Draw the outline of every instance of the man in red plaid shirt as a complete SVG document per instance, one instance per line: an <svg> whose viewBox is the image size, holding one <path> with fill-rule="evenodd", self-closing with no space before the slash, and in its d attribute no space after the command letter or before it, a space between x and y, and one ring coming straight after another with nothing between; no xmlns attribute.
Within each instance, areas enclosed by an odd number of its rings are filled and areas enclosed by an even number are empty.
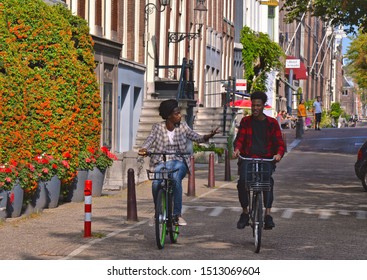
<svg viewBox="0 0 367 280"><path fill-rule="evenodd" d="M263 92L258 92L251 93L251 109L252 115L242 118L234 144L234 157L238 157L240 155L247 158L261 158L274 159L274 171L275 169L275 163L280 161L284 154L284 143L279 125L277 120L264 114L263 112L267 99L267 95ZM243 211L237 224L237 229L243 229L249 223L248 204L248 199L247 192L243 183L244 179L244 172L241 172L241 167L245 167L246 161L239 160L240 177L237 185L239 200ZM270 214L273 201L273 178L270 178L271 182L271 190L268 192L264 192L265 218L264 216L265 229L272 229L275 225Z"/></svg>

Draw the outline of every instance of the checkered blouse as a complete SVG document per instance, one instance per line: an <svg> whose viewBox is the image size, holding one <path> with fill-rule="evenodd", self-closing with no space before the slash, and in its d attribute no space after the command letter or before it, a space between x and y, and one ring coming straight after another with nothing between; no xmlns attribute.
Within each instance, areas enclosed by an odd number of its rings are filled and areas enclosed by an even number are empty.
<svg viewBox="0 0 367 280"><path fill-rule="evenodd" d="M161 122L153 125L150 134L143 144L142 148L146 148L149 152L176 152L178 151L183 153L187 152L187 141L188 139L192 141L200 143L205 142L204 136L199 134L195 132L188 126L186 122L181 122L179 126L173 130L175 132L172 145L170 142L167 134L167 130L165 121ZM151 167L156 166L162 159L158 156L152 156L150 163ZM183 157L173 155L171 156L167 156L167 160L178 160L182 161ZM190 168L190 161L188 156L184 156L188 167Z"/></svg>

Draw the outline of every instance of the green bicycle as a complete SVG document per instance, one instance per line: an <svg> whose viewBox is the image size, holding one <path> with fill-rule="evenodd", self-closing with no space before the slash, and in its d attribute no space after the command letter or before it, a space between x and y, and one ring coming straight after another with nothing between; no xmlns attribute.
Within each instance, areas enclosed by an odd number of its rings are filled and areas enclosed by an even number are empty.
<svg viewBox="0 0 367 280"><path fill-rule="evenodd" d="M163 249L166 241L166 236L169 235L171 243L176 243L179 235L179 226L177 221L177 217L174 217L173 212L173 189L175 181L173 178L174 173L178 171L178 169L172 170L168 169L166 166L167 155L174 155L179 156L188 155L188 153L168 152L157 153L155 152L147 152L147 156L157 155L162 157L162 161L165 166L158 171L147 170L147 175L149 180L160 180L160 188L159 188L155 203L155 228L156 242L159 249Z"/></svg>

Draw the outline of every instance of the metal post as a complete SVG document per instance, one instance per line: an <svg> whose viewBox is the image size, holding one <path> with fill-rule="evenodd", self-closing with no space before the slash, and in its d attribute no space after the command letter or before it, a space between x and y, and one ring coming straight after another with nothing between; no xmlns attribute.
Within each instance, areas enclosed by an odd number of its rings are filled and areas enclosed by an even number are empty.
<svg viewBox="0 0 367 280"><path fill-rule="evenodd" d="M190 159L191 171L188 176L188 188L187 195L190 196L195 196L195 165L194 156L190 156Z"/></svg>
<svg viewBox="0 0 367 280"><path fill-rule="evenodd" d="M227 149L225 149L225 181L231 181L231 171L230 164L229 153Z"/></svg>
<svg viewBox="0 0 367 280"><path fill-rule="evenodd" d="M289 73L289 77L288 81L290 85L290 86L288 86L287 104L287 110L288 114L292 115L292 90L291 85L292 87L293 85L293 70L291 67Z"/></svg>
<svg viewBox="0 0 367 280"><path fill-rule="evenodd" d="M127 220L130 221L136 221L138 220L137 215L137 210L136 199L135 188L134 169L130 168L128 170L128 190L127 213Z"/></svg>
<svg viewBox="0 0 367 280"><path fill-rule="evenodd" d="M282 133L282 137L284 142L284 149L286 153L287 151L287 140L286 142L287 138L286 140L286 135L283 131Z"/></svg>

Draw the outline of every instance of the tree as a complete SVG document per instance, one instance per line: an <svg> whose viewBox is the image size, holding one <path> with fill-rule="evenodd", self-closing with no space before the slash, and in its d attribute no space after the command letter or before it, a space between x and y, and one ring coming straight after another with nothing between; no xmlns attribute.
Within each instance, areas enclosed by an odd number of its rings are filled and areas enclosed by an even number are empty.
<svg viewBox="0 0 367 280"><path fill-rule="evenodd" d="M348 60L348 65L347 67L349 72L360 88L367 89L367 33L362 33L357 36L351 43L347 52L346 56Z"/></svg>
<svg viewBox="0 0 367 280"><path fill-rule="evenodd" d="M248 92L252 92L257 90L266 91L266 74L272 70L282 70L284 66L283 62L285 57L284 51L282 49L278 44L270 40L269 36L267 34L260 32L257 33L246 26L241 29L241 38L240 40L243 46L242 55L245 71L245 79L247 79Z"/></svg>
<svg viewBox="0 0 367 280"><path fill-rule="evenodd" d="M342 25L347 27L345 32L354 33L356 27L360 29L358 31L367 30L367 9L366 0L309 0L311 1L303 0L285 0L284 5L282 9L287 12L285 16L285 21L289 23L300 19L305 12L310 12L312 16L319 17L325 22L330 22L331 25L336 26Z"/></svg>

